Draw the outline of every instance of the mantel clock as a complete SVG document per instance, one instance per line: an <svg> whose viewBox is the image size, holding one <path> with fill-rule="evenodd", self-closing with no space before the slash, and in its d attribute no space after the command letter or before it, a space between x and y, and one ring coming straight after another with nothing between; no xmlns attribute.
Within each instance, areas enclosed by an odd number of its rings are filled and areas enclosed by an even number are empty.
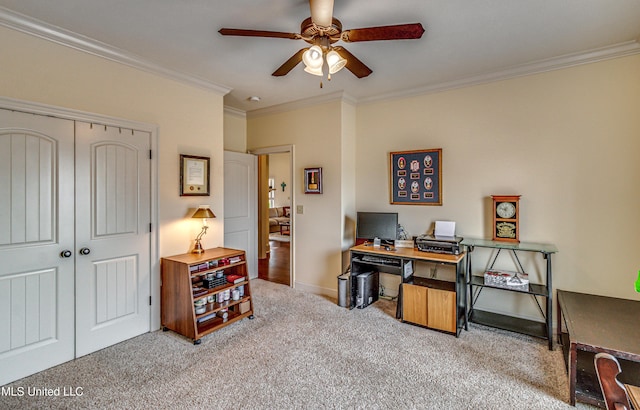
<svg viewBox="0 0 640 410"><path fill-rule="evenodd" d="M519 203L520 195L492 195L493 205L493 222L492 227L493 231L493 235L492 239L496 241L513 242L519 242L519 234L520 230L519 221Z"/></svg>

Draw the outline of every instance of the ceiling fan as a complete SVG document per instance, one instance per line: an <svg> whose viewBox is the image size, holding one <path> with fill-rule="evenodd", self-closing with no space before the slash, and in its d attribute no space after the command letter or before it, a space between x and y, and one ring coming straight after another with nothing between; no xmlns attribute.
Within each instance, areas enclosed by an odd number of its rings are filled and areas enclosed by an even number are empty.
<svg viewBox="0 0 640 410"><path fill-rule="evenodd" d="M341 22L333 16L333 10L334 0L309 0L311 16L302 22L300 33L292 33L256 30L225 28L220 29L219 33L223 35L257 37L283 38L297 40L301 39L312 45L300 50L271 74L275 76L283 76L287 74L302 61L306 66L305 71L315 75L323 76L322 68L325 58L329 69L329 76L345 67L360 79L371 74L372 70L342 46L333 46L337 41L352 42L387 40L420 39L425 31L421 23L416 23L343 30Z"/></svg>

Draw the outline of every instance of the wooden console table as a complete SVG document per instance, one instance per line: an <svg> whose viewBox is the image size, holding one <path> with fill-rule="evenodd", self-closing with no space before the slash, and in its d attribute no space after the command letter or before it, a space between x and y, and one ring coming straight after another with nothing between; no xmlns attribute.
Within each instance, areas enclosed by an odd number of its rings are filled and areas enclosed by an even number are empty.
<svg viewBox="0 0 640 410"><path fill-rule="evenodd" d="M562 346L568 370L571 405L575 405L576 400L598 406L605 407L604 402L595 372L594 357L596 353L605 352L615 356L620 363L622 371L618 378L620 382L633 385L640 385L640 327L637 322L640 317L640 302L631 300L557 290L557 327L558 341Z"/></svg>
<svg viewBox="0 0 640 410"><path fill-rule="evenodd" d="M467 329L467 301L465 273L463 261L465 254L455 255L423 252L413 248L397 248L393 250L387 250L383 247L375 247L368 245L360 245L351 248L351 277L353 290L353 278L362 272L373 271L382 272L401 276L401 286L398 302L396 317L404 321L454 334L458 336L462 328ZM416 261L446 264L455 267L455 280L451 281L428 277L421 277L413 272ZM351 308L355 307L352 290Z"/></svg>

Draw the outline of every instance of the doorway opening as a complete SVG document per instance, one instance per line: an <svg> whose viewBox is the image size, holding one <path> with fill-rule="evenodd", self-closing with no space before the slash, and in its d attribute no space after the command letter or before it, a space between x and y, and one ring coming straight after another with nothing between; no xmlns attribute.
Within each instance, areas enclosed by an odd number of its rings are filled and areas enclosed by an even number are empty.
<svg viewBox="0 0 640 410"><path fill-rule="evenodd" d="M294 216L292 211L294 202L293 157L292 146L266 148L251 153L258 154L258 235L259 239L258 266L258 277L265 280L293 287L294 283L293 263L295 228Z"/></svg>

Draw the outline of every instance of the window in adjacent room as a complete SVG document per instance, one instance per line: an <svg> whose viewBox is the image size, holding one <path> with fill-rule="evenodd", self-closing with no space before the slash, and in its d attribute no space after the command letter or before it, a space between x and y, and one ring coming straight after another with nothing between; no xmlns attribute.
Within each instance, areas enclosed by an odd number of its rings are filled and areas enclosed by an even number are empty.
<svg viewBox="0 0 640 410"><path fill-rule="evenodd" d="M274 208L275 206L275 190L276 192L275 185L275 179L273 178L269 178L268 181L269 188L268 195L268 204L269 208Z"/></svg>

